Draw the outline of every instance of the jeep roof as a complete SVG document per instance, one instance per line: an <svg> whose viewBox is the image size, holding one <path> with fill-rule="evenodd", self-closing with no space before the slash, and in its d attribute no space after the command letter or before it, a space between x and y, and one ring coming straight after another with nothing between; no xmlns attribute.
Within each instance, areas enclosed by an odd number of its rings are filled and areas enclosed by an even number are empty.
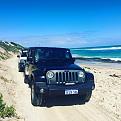
<svg viewBox="0 0 121 121"><path fill-rule="evenodd" d="M41 48L45 49L43 48L47 49L51 48L52 49L64 49L70 51L70 49L66 48L54 47L30 47L27 49L37 49Z"/></svg>

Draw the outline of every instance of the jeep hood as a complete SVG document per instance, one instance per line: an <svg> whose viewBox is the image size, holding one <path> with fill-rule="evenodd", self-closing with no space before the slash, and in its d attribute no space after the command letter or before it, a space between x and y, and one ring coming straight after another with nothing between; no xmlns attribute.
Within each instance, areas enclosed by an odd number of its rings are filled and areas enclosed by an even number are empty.
<svg viewBox="0 0 121 121"><path fill-rule="evenodd" d="M48 71L49 70L83 70L81 67L75 64L67 64L65 65L61 66L63 65L58 66L60 65L56 66L58 65L54 66L55 65L51 66L47 66L37 65L37 67L40 71L41 70L43 69Z"/></svg>

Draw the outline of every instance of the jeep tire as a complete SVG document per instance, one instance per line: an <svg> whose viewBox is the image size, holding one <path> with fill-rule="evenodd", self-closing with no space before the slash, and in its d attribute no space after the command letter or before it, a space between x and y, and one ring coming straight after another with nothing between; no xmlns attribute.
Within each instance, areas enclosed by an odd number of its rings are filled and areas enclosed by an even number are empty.
<svg viewBox="0 0 121 121"><path fill-rule="evenodd" d="M23 72L22 71L19 67L18 70L19 72Z"/></svg>
<svg viewBox="0 0 121 121"><path fill-rule="evenodd" d="M38 95L36 94L34 85L32 83L31 88L31 102L33 106L43 106L45 100L44 99L43 95L41 94Z"/></svg>
<svg viewBox="0 0 121 121"><path fill-rule="evenodd" d="M84 102L84 103L89 101L91 97L92 93L92 91L90 91L85 94L86 95L80 96L81 97L81 101Z"/></svg>
<svg viewBox="0 0 121 121"><path fill-rule="evenodd" d="M23 72L23 68L22 70L18 65L18 72Z"/></svg>
<svg viewBox="0 0 121 121"><path fill-rule="evenodd" d="M90 99L92 94L92 90L88 92L85 99L85 102L88 102Z"/></svg>

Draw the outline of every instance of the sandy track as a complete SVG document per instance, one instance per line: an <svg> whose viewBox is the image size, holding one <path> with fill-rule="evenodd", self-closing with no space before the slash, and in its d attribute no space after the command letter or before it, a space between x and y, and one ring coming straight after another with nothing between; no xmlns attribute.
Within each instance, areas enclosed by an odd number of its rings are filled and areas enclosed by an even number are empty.
<svg viewBox="0 0 121 121"><path fill-rule="evenodd" d="M47 107L35 107L31 105L30 98L30 88L28 88L28 85L24 84L24 80L23 75L22 73L18 72L17 65L17 58L15 57L8 60L4 63L5 65L9 66L9 71L11 75L16 84L13 90L15 91L15 96L11 98L14 98L14 104L18 115L23 119L20 120L27 121L120 121L114 117L115 116L109 113L100 106L95 103L94 98L91 99L90 102L89 102L85 104L81 104L79 98L75 97L69 97L65 99L63 98L58 98L49 99L47 103Z"/></svg>

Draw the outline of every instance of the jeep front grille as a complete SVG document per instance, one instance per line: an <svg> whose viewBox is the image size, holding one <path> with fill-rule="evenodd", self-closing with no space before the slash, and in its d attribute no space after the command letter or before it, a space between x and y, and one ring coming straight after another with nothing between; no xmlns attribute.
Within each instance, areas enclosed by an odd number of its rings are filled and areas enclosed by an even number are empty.
<svg viewBox="0 0 121 121"><path fill-rule="evenodd" d="M56 82L59 83L64 83L77 82L78 80L78 73L76 72L56 72Z"/></svg>
<svg viewBox="0 0 121 121"><path fill-rule="evenodd" d="M47 78L48 83L51 84L59 84L72 83L76 83L84 81L83 80L83 78L79 78L78 73L80 72L77 70L71 70L67 71L61 70L52 70L53 73L54 71L54 77L51 79L49 79Z"/></svg>

